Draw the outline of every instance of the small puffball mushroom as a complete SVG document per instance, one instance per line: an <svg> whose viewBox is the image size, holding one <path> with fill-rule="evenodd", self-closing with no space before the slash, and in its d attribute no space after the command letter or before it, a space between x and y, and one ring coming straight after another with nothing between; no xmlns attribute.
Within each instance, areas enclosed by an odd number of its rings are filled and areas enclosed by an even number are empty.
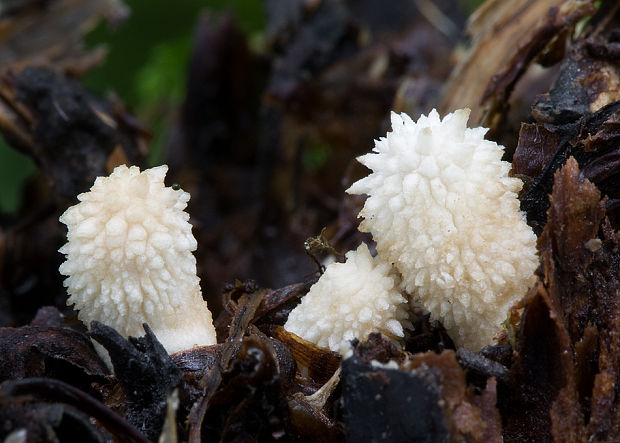
<svg viewBox="0 0 620 443"><path fill-rule="evenodd" d="M68 209L59 219L68 227L67 242L59 251L66 255L66 260L59 268L60 273L67 276L64 282L69 294L67 305L75 304L80 320L87 324L95 320L114 328L126 337L145 335L142 326L146 321L169 354L199 346L216 344L216 335L210 311L202 297L196 270L196 261L192 253L197 246L185 208L190 197L189 193L164 186L164 180L168 167L164 165L142 171L136 165L129 168L123 165L116 168L109 177L98 177L90 191L79 195L80 203Z"/></svg>
<svg viewBox="0 0 620 443"><path fill-rule="evenodd" d="M359 216L364 217L359 230L372 233L379 255L385 261L393 263L402 275L403 288L432 313L432 318L440 319L457 344L475 351L490 343L500 330L509 308L525 294L535 281L534 272L538 265L535 235L520 210L517 195L522 186L520 179L509 176L510 164L501 160L503 147L484 139L487 129L481 127L470 129L466 127L470 110L464 109L448 114L442 121L435 110L415 122L406 114L391 114L392 131L376 142L373 152L360 157L359 161L374 172L355 183L346 192L369 195Z"/></svg>
<svg viewBox="0 0 620 443"><path fill-rule="evenodd" d="M362 244L354 251L347 252L345 263L333 263L328 266L323 274L302 299L301 303L290 313L284 328L306 340L344 355L351 349L350 341L357 338L363 341L373 332L380 332L390 339L396 341L404 336L403 326L409 326L407 301L400 293L398 289L399 278L390 265L372 257L366 245Z"/></svg>

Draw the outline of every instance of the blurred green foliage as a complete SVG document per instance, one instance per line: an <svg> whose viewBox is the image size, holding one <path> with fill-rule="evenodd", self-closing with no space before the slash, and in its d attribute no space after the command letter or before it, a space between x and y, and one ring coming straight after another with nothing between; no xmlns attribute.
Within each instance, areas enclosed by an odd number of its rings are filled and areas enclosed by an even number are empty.
<svg viewBox="0 0 620 443"><path fill-rule="evenodd" d="M186 70L191 55L193 35L200 14L227 12L233 14L244 31L250 35L260 32L264 26L264 16L261 0L177 0L173 3L144 0L125 0L132 11L131 18L118 29L114 30L103 24L90 35L87 41L93 45L103 41L109 46L109 54L104 65L87 76L83 81L89 89L101 93L114 91L142 121L153 131L154 137L150 145L149 164L160 164L167 139L167 130L171 128L175 113L185 96Z"/></svg>
<svg viewBox="0 0 620 443"><path fill-rule="evenodd" d="M332 149L330 145L319 143L308 146L303 152L302 155L302 164L305 170L311 173L316 171L325 164L326 164L332 153Z"/></svg>
<svg viewBox="0 0 620 443"><path fill-rule="evenodd" d="M112 29L103 23L89 35L87 42L92 46L103 42L109 47L109 53L104 65L92 72L83 81L91 90L102 93L112 90L132 109L139 109L158 101L162 97L182 99L184 92L185 70L191 50L191 43L199 15L211 11L227 11L235 15L242 28L249 33L259 32L263 27L264 17L261 0L213 0L209 1L187 0L177 0L172 3L148 0L124 0L131 9L131 16L119 29Z"/></svg>

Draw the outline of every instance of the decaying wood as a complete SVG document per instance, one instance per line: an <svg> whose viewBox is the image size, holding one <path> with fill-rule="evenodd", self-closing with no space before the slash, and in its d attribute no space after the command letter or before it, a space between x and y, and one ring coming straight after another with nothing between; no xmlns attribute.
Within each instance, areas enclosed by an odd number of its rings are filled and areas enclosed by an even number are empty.
<svg viewBox="0 0 620 443"><path fill-rule="evenodd" d="M447 84L441 107L443 113L465 107L471 107L470 124L475 126L479 125L493 129L497 126L508 106L510 95L516 83L536 57L552 44L563 47L574 26L578 21L594 12L594 1L566 0L520 0L508 2L496 0L487 2L472 16L468 33L472 40L471 47L454 70Z"/></svg>

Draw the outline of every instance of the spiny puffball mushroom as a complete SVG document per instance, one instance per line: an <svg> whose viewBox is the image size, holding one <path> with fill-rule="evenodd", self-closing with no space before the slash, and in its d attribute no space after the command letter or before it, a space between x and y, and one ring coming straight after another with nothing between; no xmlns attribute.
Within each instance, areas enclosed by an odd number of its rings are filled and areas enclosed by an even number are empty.
<svg viewBox="0 0 620 443"><path fill-rule="evenodd" d="M289 331L313 343L344 355L351 349L350 341L356 338L363 340L372 332L381 332L387 337L395 341L404 336L403 325L407 326L408 311L407 302L398 289L399 278L393 270L391 265L372 257L366 245L362 244L354 251L347 252L345 263L333 263L328 265L324 273L303 298L300 304L290 313L284 328Z"/></svg>
<svg viewBox="0 0 620 443"><path fill-rule="evenodd" d="M88 325L93 319L112 327L125 336L144 336L142 325L146 321L169 354L191 348L195 345L211 345L217 342L211 314L202 296L196 271L196 261L192 253L197 246L185 208L190 197L189 193L164 186L164 180L168 167L164 165L142 171L136 165L129 168L123 165L116 168L109 177L98 177L90 191L79 195L80 203L67 209L59 220L68 226L67 242L59 251L67 256L59 271L67 277L63 283L68 289L68 305L74 304L80 319Z"/></svg>
<svg viewBox="0 0 620 443"><path fill-rule="evenodd" d="M407 115L391 113L392 131L376 142L373 152L357 159L374 172L352 185L346 192L369 195L359 216L364 217L359 230L372 233L377 245L378 255L395 266L402 275L402 286L412 297L412 301L419 302L430 311L432 318L440 319L457 344L475 351L491 343L507 316L508 309L521 298L535 281L534 272L538 264L535 235L520 210L517 195L522 186L520 179L509 176L510 164L501 160L503 147L483 138L488 129L480 127L471 129L466 127L470 110L464 109L448 114L442 121L435 110L415 122Z"/></svg>

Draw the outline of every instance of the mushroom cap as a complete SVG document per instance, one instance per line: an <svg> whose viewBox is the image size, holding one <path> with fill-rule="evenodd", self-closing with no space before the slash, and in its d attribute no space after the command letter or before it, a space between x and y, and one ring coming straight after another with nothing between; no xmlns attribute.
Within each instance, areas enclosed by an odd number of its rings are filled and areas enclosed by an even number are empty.
<svg viewBox="0 0 620 443"><path fill-rule="evenodd" d="M68 227L67 242L59 251L66 255L66 261L58 268L61 274L67 276L64 282L69 294L67 304L79 309L78 317L87 325L96 320L112 327L125 336L144 336L142 324L146 322L169 353L191 348L195 345L211 345L217 343L211 315L202 297L196 270L196 261L192 253L197 246L185 208L190 197L189 193L164 186L164 180L168 167L164 165L142 171L136 165L129 168L123 165L116 168L110 176L97 178L90 191L78 196L79 203L67 209L59 220Z"/></svg>
<svg viewBox="0 0 620 443"><path fill-rule="evenodd" d="M508 309L521 298L535 281L534 272L538 265L535 234L527 224L517 196L523 184L519 179L509 176L510 164L501 160L504 148L483 138L488 129L480 127L471 129L466 127L470 110L464 109L448 114L442 121L435 110L415 122L407 115L391 113L392 131L376 142L373 152L360 157L359 161L373 171L346 190L352 194L367 194L368 198L359 216L364 217L359 230L372 233L379 254L385 261L392 262L401 274L403 288L419 303L431 312L432 319L440 319L457 344L475 350L491 343L507 316Z"/></svg>
<svg viewBox="0 0 620 443"><path fill-rule="evenodd" d="M354 251L347 252L345 263L333 263L328 265L324 273L303 298L301 302L290 314L283 328L313 343L344 355L351 349L350 341L356 338L364 341L371 332L378 332L395 341L404 336L403 326L409 326L407 301L401 294L398 288L399 278L393 271L391 265L371 256L367 246L363 243Z"/></svg>

